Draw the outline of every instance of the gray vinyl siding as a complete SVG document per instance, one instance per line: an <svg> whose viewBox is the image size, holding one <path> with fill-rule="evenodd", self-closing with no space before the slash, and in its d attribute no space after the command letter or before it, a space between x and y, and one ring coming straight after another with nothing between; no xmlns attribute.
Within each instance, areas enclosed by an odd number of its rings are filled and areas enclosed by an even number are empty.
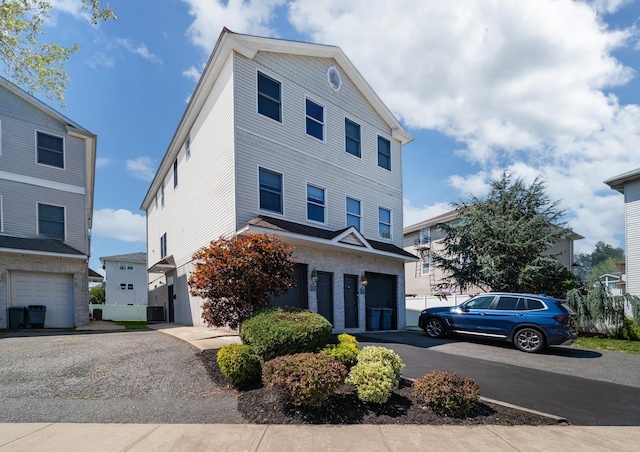
<svg viewBox="0 0 640 452"><path fill-rule="evenodd" d="M625 200L625 220L626 250L627 254L626 261L627 282L626 287L627 292L633 295L640 296L640 180L625 184L624 192Z"/></svg>
<svg viewBox="0 0 640 452"><path fill-rule="evenodd" d="M400 143L392 138L390 129L341 70L343 86L337 93L328 84L326 74L328 67L338 65L334 60L261 52L252 61L237 55L235 64L236 78L235 94L236 98L237 150L237 222L238 228L259 214L278 216L272 213L258 211L258 166L283 174L284 194L284 219L302 223L306 223L306 183L326 188L327 218L326 228L334 230L344 228L346 223L345 200L347 196L362 200L363 233L368 239L378 240L378 206L392 209L392 242L398 246L402 245L402 181ZM258 70L279 81L282 89L282 124L257 113L256 79ZM325 107L325 142L320 141L305 134L305 101L307 97ZM345 117L361 125L361 159L345 152L344 134ZM390 140L392 148L392 172L377 166L377 139L378 135Z"/></svg>
<svg viewBox="0 0 640 452"><path fill-rule="evenodd" d="M13 119L47 129L64 133L65 129L64 125L48 114L32 105L4 88L0 86L0 117L12 118Z"/></svg>
<svg viewBox="0 0 640 452"><path fill-rule="evenodd" d="M191 155L187 160L183 144L178 156L178 187L173 187L173 165L165 176L165 207L158 200L158 208L153 201L147 213L148 219L148 259L151 266L160 260L159 242L162 234L167 232L167 255L173 255L178 267L190 261L194 252L211 241L234 231L235 225L234 155L233 100L233 66L230 58L209 95L190 132L191 142Z"/></svg>
<svg viewBox="0 0 640 452"><path fill-rule="evenodd" d="M22 237L37 237L37 203L41 203L65 207L65 243L84 253L88 253L85 214L85 196L11 181L0 180L0 193L2 197L4 218L3 216L4 234Z"/></svg>
<svg viewBox="0 0 640 452"><path fill-rule="evenodd" d="M7 117L0 117L2 124L2 143L1 170L13 173L81 187L85 188L86 157L84 140L69 136L65 131L65 127L60 123L55 123L56 127L36 125L16 119ZM41 132L63 138L64 148L64 169L36 163L36 132Z"/></svg>

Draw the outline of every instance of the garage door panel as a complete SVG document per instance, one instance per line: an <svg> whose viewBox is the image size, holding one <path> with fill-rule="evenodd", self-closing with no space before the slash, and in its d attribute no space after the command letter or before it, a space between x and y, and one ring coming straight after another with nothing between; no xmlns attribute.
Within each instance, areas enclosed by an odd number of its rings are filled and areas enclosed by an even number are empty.
<svg viewBox="0 0 640 452"><path fill-rule="evenodd" d="M42 305L46 307L45 320L45 327L52 328L67 328L74 327L73 275L60 274L14 272L11 275L11 302L12 306Z"/></svg>

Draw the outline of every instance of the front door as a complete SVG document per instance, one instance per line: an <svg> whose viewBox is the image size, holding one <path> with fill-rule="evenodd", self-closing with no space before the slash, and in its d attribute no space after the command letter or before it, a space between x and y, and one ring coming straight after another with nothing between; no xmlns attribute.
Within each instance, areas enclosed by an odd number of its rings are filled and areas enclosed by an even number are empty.
<svg viewBox="0 0 640 452"><path fill-rule="evenodd" d="M333 274L325 272L317 272L317 291L318 313L325 317L330 322L333 324Z"/></svg>
<svg viewBox="0 0 640 452"><path fill-rule="evenodd" d="M174 286L169 284L168 289L168 321L171 323L175 322L174 321Z"/></svg>
<svg viewBox="0 0 640 452"><path fill-rule="evenodd" d="M358 321L358 277L353 275L344 275L344 301L345 323L345 328L356 328L359 326Z"/></svg>
<svg viewBox="0 0 640 452"><path fill-rule="evenodd" d="M304 309L308 309L308 299L307 276L308 266L305 264L296 263L292 275L296 282L296 286L291 288L284 294L274 298L271 301L269 305L283 307L291 307Z"/></svg>

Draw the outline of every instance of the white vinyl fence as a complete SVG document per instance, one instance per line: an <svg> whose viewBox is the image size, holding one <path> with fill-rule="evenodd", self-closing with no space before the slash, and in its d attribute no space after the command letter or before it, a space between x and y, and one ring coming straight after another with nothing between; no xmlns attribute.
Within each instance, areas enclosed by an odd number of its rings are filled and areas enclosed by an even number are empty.
<svg viewBox="0 0 640 452"><path fill-rule="evenodd" d="M418 327L418 319L421 311L428 308L444 306L455 306L469 299L471 297L467 295L452 294L445 299L432 296L410 297L406 297L405 301L406 309L406 323L407 327Z"/></svg>
<svg viewBox="0 0 640 452"><path fill-rule="evenodd" d="M121 321L126 320L141 320L146 321L147 319L146 305L116 305L94 304L90 304L89 307L92 316L94 309L102 309L102 320L117 320Z"/></svg>

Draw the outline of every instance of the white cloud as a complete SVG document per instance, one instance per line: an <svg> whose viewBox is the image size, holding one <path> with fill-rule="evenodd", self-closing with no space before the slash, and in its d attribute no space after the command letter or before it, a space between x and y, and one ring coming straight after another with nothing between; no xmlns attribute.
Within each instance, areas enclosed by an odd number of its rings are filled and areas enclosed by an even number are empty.
<svg viewBox="0 0 640 452"><path fill-rule="evenodd" d="M108 166L111 164L111 160L107 158L101 157L97 157L96 160L96 165L95 163L96 168L103 168Z"/></svg>
<svg viewBox="0 0 640 452"><path fill-rule="evenodd" d="M229 0L225 1L215 0L183 0L189 7L189 14L195 17L194 21L188 29L187 35L195 45L202 48L206 52L211 52L217 40L220 33L225 26L235 32L252 34L264 36L275 36L275 30L269 26L275 8L286 3L286 0Z"/></svg>
<svg viewBox="0 0 640 452"><path fill-rule="evenodd" d="M616 12L621 8L626 5L631 3L635 0L591 0L591 4L593 8L597 11L601 13L607 13L612 14Z"/></svg>
<svg viewBox="0 0 640 452"><path fill-rule="evenodd" d="M120 209L116 210L108 208L94 210L92 235L96 236L130 242L146 242L146 221L144 215L136 214L124 209Z"/></svg>
<svg viewBox="0 0 640 452"><path fill-rule="evenodd" d="M133 160L128 159L126 162L126 169L129 174L136 178L140 179L144 181L152 181L155 175L156 170L155 163L151 158L147 157L139 157Z"/></svg>
<svg viewBox="0 0 640 452"><path fill-rule="evenodd" d="M115 61L113 57L101 51L97 51L86 58L87 64L93 69L105 68L109 68L114 65Z"/></svg>
<svg viewBox="0 0 640 452"><path fill-rule="evenodd" d="M190 66L187 70L183 71L183 74L186 78L196 82L199 80L202 71L197 69L195 66Z"/></svg>
<svg viewBox="0 0 640 452"><path fill-rule="evenodd" d="M48 0L48 2L51 6L53 12L59 11L65 13L70 14L77 19L89 22L91 20L89 11L83 9L81 0Z"/></svg>
<svg viewBox="0 0 640 452"><path fill-rule="evenodd" d="M150 52L146 44L142 43L136 45L132 43L129 39L121 38L116 38L115 41L116 43L130 52L138 55L149 61L156 63L162 63L162 60L156 55Z"/></svg>
<svg viewBox="0 0 640 452"><path fill-rule="evenodd" d="M450 203L443 202L432 205L427 205L419 207L415 206L412 206L409 200L405 198L403 201L403 211L404 227L409 226L451 211L454 210Z"/></svg>

